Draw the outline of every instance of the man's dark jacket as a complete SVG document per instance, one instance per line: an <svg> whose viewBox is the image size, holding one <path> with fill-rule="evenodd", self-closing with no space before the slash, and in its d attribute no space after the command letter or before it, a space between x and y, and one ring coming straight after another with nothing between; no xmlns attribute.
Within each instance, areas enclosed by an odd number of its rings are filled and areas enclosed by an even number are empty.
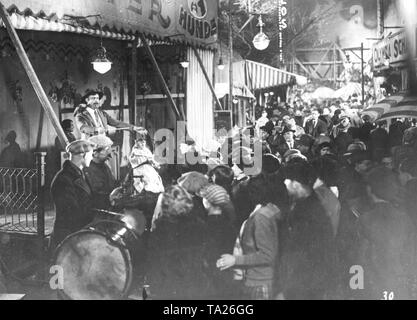
<svg viewBox="0 0 417 320"><path fill-rule="evenodd" d="M323 121L319 119L318 120L316 126L314 126L314 124L313 120L308 121L306 125L305 130L306 134L308 134L314 137L314 138L318 138L321 135L328 135L328 125Z"/></svg>
<svg viewBox="0 0 417 320"><path fill-rule="evenodd" d="M111 193L116 187L116 182L114 177L110 169L107 164L103 163L97 163L92 161L89 167L85 168L84 169L86 180L91 188L92 192L92 206L96 209L102 209L107 210L111 207L109 197Z"/></svg>
<svg viewBox="0 0 417 320"><path fill-rule="evenodd" d="M83 177L81 170L70 161L66 161L63 166L62 170L58 172L53 181L51 187L51 192L56 211L56 217L53 234L51 240L51 245L53 249L69 235L78 231L87 225L92 222L91 199L92 194L89 186Z"/></svg>
<svg viewBox="0 0 417 320"><path fill-rule="evenodd" d="M291 300L312 300L323 299L328 291L332 289L335 277L336 253L334 243L331 223L326 214L324 209L316 195L313 193L309 198L299 201L281 226L281 250L282 254L279 263L279 274L278 279L280 292L284 293L285 298Z"/></svg>

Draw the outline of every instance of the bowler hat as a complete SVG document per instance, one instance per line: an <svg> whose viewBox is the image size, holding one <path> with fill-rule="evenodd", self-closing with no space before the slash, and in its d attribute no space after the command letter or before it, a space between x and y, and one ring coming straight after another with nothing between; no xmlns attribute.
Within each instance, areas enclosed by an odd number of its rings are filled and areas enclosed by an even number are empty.
<svg viewBox="0 0 417 320"><path fill-rule="evenodd" d="M99 95L99 99L102 99L103 97L103 93L101 91L93 89L87 89L83 97L82 98L82 102L84 103L88 97L92 96L93 95L97 95L95 94Z"/></svg>

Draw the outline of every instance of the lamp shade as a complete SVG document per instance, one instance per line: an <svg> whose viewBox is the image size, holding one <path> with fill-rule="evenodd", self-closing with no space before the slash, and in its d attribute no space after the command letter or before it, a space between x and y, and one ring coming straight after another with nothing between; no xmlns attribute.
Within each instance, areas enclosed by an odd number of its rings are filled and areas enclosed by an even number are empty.
<svg viewBox="0 0 417 320"><path fill-rule="evenodd" d="M261 32L257 34L253 40L254 47L258 50L262 51L263 50L267 49L270 43L270 40L266 34L262 32Z"/></svg>
<svg viewBox="0 0 417 320"><path fill-rule="evenodd" d="M188 61L184 61L180 62L180 65L185 69L187 69L189 66L190 62Z"/></svg>
<svg viewBox="0 0 417 320"><path fill-rule="evenodd" d="M111 70L112 64L112 62L108 61L94 61L92 62L94 70L101 74L104 74Z"/></svg>
<svg viewBox="0 0 417 320"><path fill-rule="evenodd" d="M93 67L94 70L101 74L104 74L111 70L112 64L112 62L108 59L106 55L106 51L104 47L100 47L97 51L96 57L95 57L91 63L92 63Z"/></svg>

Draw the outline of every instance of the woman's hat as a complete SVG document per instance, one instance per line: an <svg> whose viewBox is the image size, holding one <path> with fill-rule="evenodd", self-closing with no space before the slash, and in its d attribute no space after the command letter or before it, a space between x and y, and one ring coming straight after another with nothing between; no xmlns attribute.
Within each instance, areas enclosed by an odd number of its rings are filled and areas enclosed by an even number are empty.
<svg viewBox="0 0 417 320"><path fill-rule="evenodd" d="M218 185L212 184L210 184L200 190L199 195L203 198L204 198L211 204L215 206L217 206L227 204L230 202L230 197L226 190L222 187Z"/></svg>
<svg viewBox="0 0 417 320"><path fill-rule="evenodd" d="M207 177L201 173L197 172L190 172L182 175L177 181L178 185L182 187L192 194L197 194L201 189L209 184L209 181Z"/></svg>

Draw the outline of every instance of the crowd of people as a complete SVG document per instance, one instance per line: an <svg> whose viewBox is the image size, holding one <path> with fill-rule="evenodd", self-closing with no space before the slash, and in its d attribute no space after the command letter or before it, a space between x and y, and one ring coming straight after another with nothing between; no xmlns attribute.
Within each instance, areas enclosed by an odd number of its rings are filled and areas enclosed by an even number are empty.
<svg viewBox="0 0 417 320"><path fill-rule="evenodd" d="M105 163L110 157L112 141L103 135L72 142L66 149L71 156L52 183L52 194L57 210L52 249L68 235L80 229L93 219L91 209L117 210L128 207L143 210L148 231L142 236L140 250L134 250L139 265L136 270L149 286L153 299L242 299L246 300L299 299L382 299L389 293L397 299L417 299L417 219L415 191L417 187L417 128L408 119L395 119L388 130L385 121L374 124L368 116L361 117L346 104L327 107L294 105L265 111L252 130L256 136L248 137L237 129L224 142L229 152L226 159L209 159L192 164L157 164L143 131L138 134L136 143L129 158L131 172L119 186ZM248 171L254 157L262 157L261 171L254 175ZM263 146L259 155L244 142L259 142ZM84 156L92 150L93 158L89 167ZM189 147L187 152L195 153L195 149ZM351 270L363 270L354 275ZM353 287L352 276L356 279Z"/></svg>

